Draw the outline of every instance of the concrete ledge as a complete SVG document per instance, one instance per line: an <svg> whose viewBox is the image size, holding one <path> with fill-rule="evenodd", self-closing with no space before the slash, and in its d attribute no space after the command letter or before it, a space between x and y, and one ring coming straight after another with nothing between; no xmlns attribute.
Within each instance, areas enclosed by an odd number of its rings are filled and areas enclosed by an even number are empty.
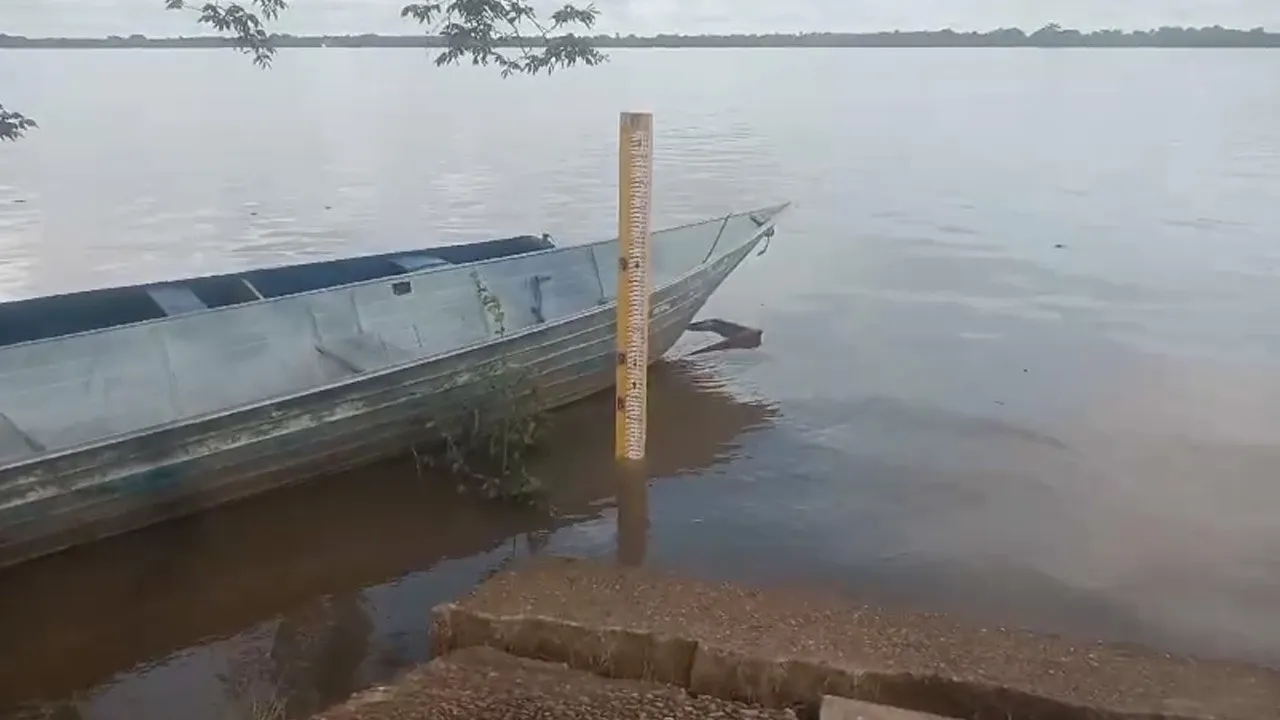
<svg viewBox="0 0 1280 720"><path fill-rule="evenodd" d="M412 671L392 686L371 689L318 716L316 720L631 720L648 717L657 720L797 720L794 712L779 710L766 710L708 697L698 697L674 686L638 681L609 679L556 664L518 658L487 648L469 648L438 659Z"/></svg>
<svg viewBox="0 0 1280 720"><path fill-rule="evenodd" d="M687 580L651 571L569 559L543 558L495 576L464 600L433 609L433 651L438 655L465 647L486 646L607 676L669 683L703 695L817 715L823 694L840 696L950 717L1055 720L1150 720L1261 720L1280 717L1280 672L1242 664L1196 660L1096 644L1085 644L1013 630L965 627L938 615L894 613L854 606L834 596L790 591L767 592Z"/></svg>
<svg viewBox="0 0 1280 720"><path fill-rule="evenodd" d="M440 656L460 648L488 646L525 657L564 663L572 668L591 671L606 677L636 679L685 686L692 670L697 643L693 640L617 627L592 627L571 621L522 615L507 617L463 611L451 605L442 605L432 611L432 656Z"/></svg>
<svg viewBox="0 0 1280 720"><path fill-rule="evenodd" d="M926 714L834 696L823 696L821 704L820 720L948 720L939 716Z"/></svg>

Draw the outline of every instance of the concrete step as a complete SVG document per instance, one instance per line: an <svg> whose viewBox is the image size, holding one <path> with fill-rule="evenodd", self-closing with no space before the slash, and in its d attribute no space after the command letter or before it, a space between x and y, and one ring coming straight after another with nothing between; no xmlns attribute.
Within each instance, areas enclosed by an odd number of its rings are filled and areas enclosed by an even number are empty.
<svg viewBox="0 0 1280 720"><path fill-rule="evenodd" d="M1043 717L1280 720L1280 670L1244 664L1177 656L1130 647L1112 646L1007 628L968 625L948 616L863 607L832 594L795 588L753 589L683 578L645 568L624 568L601 562L543 557L496 575L463 600L433 610L433 645L438 653L481 644L517 655L552 659L611 676L651 679L686 688L692 693L751 702L766 707L818 708L825 693L962 718L1032 718Z"/></svg>
<svg viewBox="0 0 1280 720"><path fill-rule="evenodd" d="M933 715L835 696L822 697L820 712L820 720L955 720Z"/></svg>
<svg viewBox="0 0 1280 720"><path fill-rule="evenodd" d="M679 688L650 682L611 679L547 662L519 658L488 648L471 648L446 655L414 670L390 686L360 693L344 704L323 713L315 720L638 720L644 718L660 720L797 720L790 710L768 710L714 698L694 696Z"/></svg>

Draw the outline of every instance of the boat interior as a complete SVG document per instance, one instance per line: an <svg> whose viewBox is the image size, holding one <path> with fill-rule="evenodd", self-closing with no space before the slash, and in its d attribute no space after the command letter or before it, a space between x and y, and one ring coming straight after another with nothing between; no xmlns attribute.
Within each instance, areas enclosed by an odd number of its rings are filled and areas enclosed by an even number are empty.
<svg viewBox="0 0 1280 720"><path fill-rule="evenodd" d="M463 264L555 248L548 234L540 237L528 235L472 243L257 269L240 273L203 276L169 282L100 289L33 298L0 304L0 347L164 318L183 314L402 275L433 267Z"/></svg>

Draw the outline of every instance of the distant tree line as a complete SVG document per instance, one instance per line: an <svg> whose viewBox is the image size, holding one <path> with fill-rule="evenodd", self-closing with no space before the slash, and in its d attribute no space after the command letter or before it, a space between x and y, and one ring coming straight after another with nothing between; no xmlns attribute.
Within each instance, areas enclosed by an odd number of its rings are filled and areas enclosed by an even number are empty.
<svg viewBox="0 0 1280 720"><path fill-rule="evenodd" d="M1103 30L1084 32L1051 24L1030 33L1017 28L1003 28L985 32L960 32L949 29L933 31L898 31L867 33L837 33L694 35L662 34L651 36L623 35L601 35L580 38L599 48L628 48L865 47L1056 47L1280 48L1280 33L1271 33L1260 27L1247 30L1220 27L1167 27L1137 31ZM235 45L235 38L216 36L149 38L139 34L101 38L30 38L0 34L0 48L215 48ZM272 33L266 40L274 47L446 47L447 39L428 35L388 35L298 36ZM519 43L538 47L555 38L532 37L499 42L497 46L512 46Z"/></svg>

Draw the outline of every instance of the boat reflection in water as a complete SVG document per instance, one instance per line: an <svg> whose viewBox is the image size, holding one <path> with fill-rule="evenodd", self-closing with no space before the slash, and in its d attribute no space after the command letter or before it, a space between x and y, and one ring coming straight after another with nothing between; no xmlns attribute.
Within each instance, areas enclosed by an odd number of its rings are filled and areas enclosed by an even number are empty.
<svg viewBox="0 0 1280 720"><path fill-rule="evenodd" d="M548 483L556 513L501 508L457 493L445 478L419 478L410 459L397 459L291 488L12 568L0 575L0 709L40 699L60 701L68 712L76 699L91 718L225 717L227 697L262 696L262 688L278 689L288 700L289 716L305 716L426 657L428 607L460 595L514 556L537 550L560 528L600 518L618 496L619 554L626 562L642 561L648 525L646 482L619 487L613 454L612 396L601 395L556 412L547 451L532 471ZM704 468L733 452L739 435L772 420L771 406L739 400L697 365L675 361L656 365L651 375L648 476L655 479Z"/></svg>

